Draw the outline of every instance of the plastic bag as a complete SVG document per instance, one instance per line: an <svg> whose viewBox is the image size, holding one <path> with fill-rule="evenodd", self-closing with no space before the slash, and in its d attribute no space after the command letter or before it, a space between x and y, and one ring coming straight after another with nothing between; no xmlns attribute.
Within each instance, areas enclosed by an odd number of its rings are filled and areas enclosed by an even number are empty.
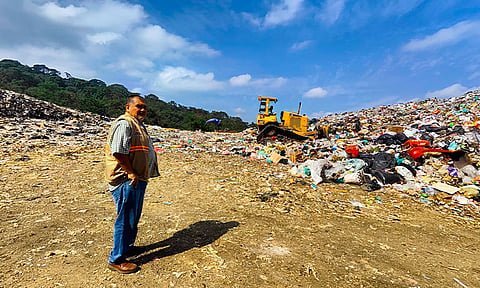
<svg viewBox="0 0 480 288"><path fill-rule="evenodd" d="M365 161L364 161L361 159L348 159L345 164L345 168L347 171L354 172L358 171L364 168L366 165Z"/></svg>
<svg viewBox="0 0 480 288"><path fill-rule="evenodd" d="M403 166L396 166L395 168L396 172L402 176L405 180L409 181L413 181L415 177L413 174L407 167Z"/></svg>
<svg viewBox="0 0 480 288"><path fill-rule="evenodd" d="M383 152L378 152L380 153L375 154L373 160L372 169L377 170L382 170L395 167L397 163L397 162L394 155Z"/></svg>
<svg viewBox="0 0 480 288"><path fill-rule="evenodd" d="M344 183L352 184L356 184L361 185L363 182L363 172L361 171L355 171L357 172L349 173L351 172L343 174L343 179Z"/></svg>
<svg viewBox="0 0 480 288"><path fill-rule="evenodd" d="M318 160L307 160L304 164L305 167L309 169L312 180L315 185L319 183L323 182L322 172L327 161L325 159L322 159Z"/></svg>
<svg viewBox="0 0 480 288"><path fill-rule="evenodd" d="M341 176L345 171L345 167L341 164L337 162L338 163L335 163L330 167L329 168L325 167L324 172L325 177L327 180L334 181L340 178L341 178Z"/></svg>

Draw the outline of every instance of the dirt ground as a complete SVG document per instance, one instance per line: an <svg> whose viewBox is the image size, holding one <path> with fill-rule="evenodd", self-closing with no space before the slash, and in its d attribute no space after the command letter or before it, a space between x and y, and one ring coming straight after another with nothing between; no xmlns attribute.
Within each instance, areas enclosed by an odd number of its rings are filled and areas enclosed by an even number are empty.
<svg viewBox="0 0 480 288"><path fill-rule="evenodd" d="M0 162L0 221L0 258L1 262L0 287L480 287L479 246L479 215L472 212L459 214L447 208L421 203L412 196L388 189L370 193L346 184L322 184L315 188L306 182L288 175L289 165L276 165L237 156L169 150L159 153L161 176L149 182L137 243L145 247L145 253L132 257L132 261L141 265L141 270L136 274L122 275L107 269L107 257L111 248L115 208L103 179L103 152L100 146L90 149L49 145L25 150L2 146Z"/></svg>

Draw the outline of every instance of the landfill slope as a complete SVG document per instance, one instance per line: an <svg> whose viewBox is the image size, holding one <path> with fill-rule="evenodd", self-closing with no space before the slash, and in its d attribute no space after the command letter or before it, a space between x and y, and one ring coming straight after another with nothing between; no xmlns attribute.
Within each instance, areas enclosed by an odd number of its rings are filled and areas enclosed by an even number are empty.
<svg viewBox="0 0 480 288"><path fill-rule="evenodd" d="M391 184L369 192L364 186L329 181L313 184L312 178L291 173L300 163L272 164L269 153L294 144L275 143L262 147L252 141L248 133L227 134L191 132L149 127L155 141L161 176L151 180L147 190L137 243L145 248L145 252L130 259L141 265L141 271L132 275L121 275L107 269L106 262L111 247L115 208L103 179L105 134L109 123L88 114L79 113L63 119L0 117L0 207L3 212L0 217L0 257L4 268L0 276L0 287L332 287L480 287L480 271L478 264L479 214L475 207L450 200L448 205L428 198L412 188L403 190Z"/></svg>

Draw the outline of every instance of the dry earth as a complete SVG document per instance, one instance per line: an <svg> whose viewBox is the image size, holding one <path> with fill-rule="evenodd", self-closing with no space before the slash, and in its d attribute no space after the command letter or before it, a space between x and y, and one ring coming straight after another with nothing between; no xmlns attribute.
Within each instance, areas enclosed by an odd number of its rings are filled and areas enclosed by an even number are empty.
<svg viewBox="0 0 480 288"><path fill-rule="evenodd" d="M103 152L100 146L85 148L46 145L27 150L16 147L4 147L0 160L0 221L0 258L1 262L0 287L463 287L480 287L478 214L457 216L454 211L417 202L412 196L389 190L366 192L353 185L323 184L316 188L303 181L292 181L287 165L275 165L236 156L225 156L213 153L186 153L172 149L159 154L161 177L152 180L148 187L137 243L146 247L145 253L131 259L142 266L137 274L123 275L108 270L106 264L111 245L115 209L103 179ZM365 206L356 208L353 199Z"/></svg>

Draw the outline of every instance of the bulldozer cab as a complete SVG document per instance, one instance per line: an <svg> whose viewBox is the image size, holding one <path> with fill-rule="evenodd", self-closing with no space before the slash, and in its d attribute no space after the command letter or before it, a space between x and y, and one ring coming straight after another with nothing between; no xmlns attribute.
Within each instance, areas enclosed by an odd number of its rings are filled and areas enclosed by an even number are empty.
<svg viewBox="0 0 480 288"><path fill-rule="evenodd" d="M259 112L257 116L257 124L259 131L263 129L266 125L271 124L278 125L278 121L276 115L277 114L273 112L273 104L277 102L278 100L277 98L273 97L266 97L258 96L258 100L260 103Z"/></svg>
<svg viewBox="0 0 480 288"><path fill-rule="evenodd" d="M259 99L260 103L259 113L267 115L273 114L273 103L275 103L279 100L277 98L271 97L266 97L258 96L258 101Z"/></svg>

